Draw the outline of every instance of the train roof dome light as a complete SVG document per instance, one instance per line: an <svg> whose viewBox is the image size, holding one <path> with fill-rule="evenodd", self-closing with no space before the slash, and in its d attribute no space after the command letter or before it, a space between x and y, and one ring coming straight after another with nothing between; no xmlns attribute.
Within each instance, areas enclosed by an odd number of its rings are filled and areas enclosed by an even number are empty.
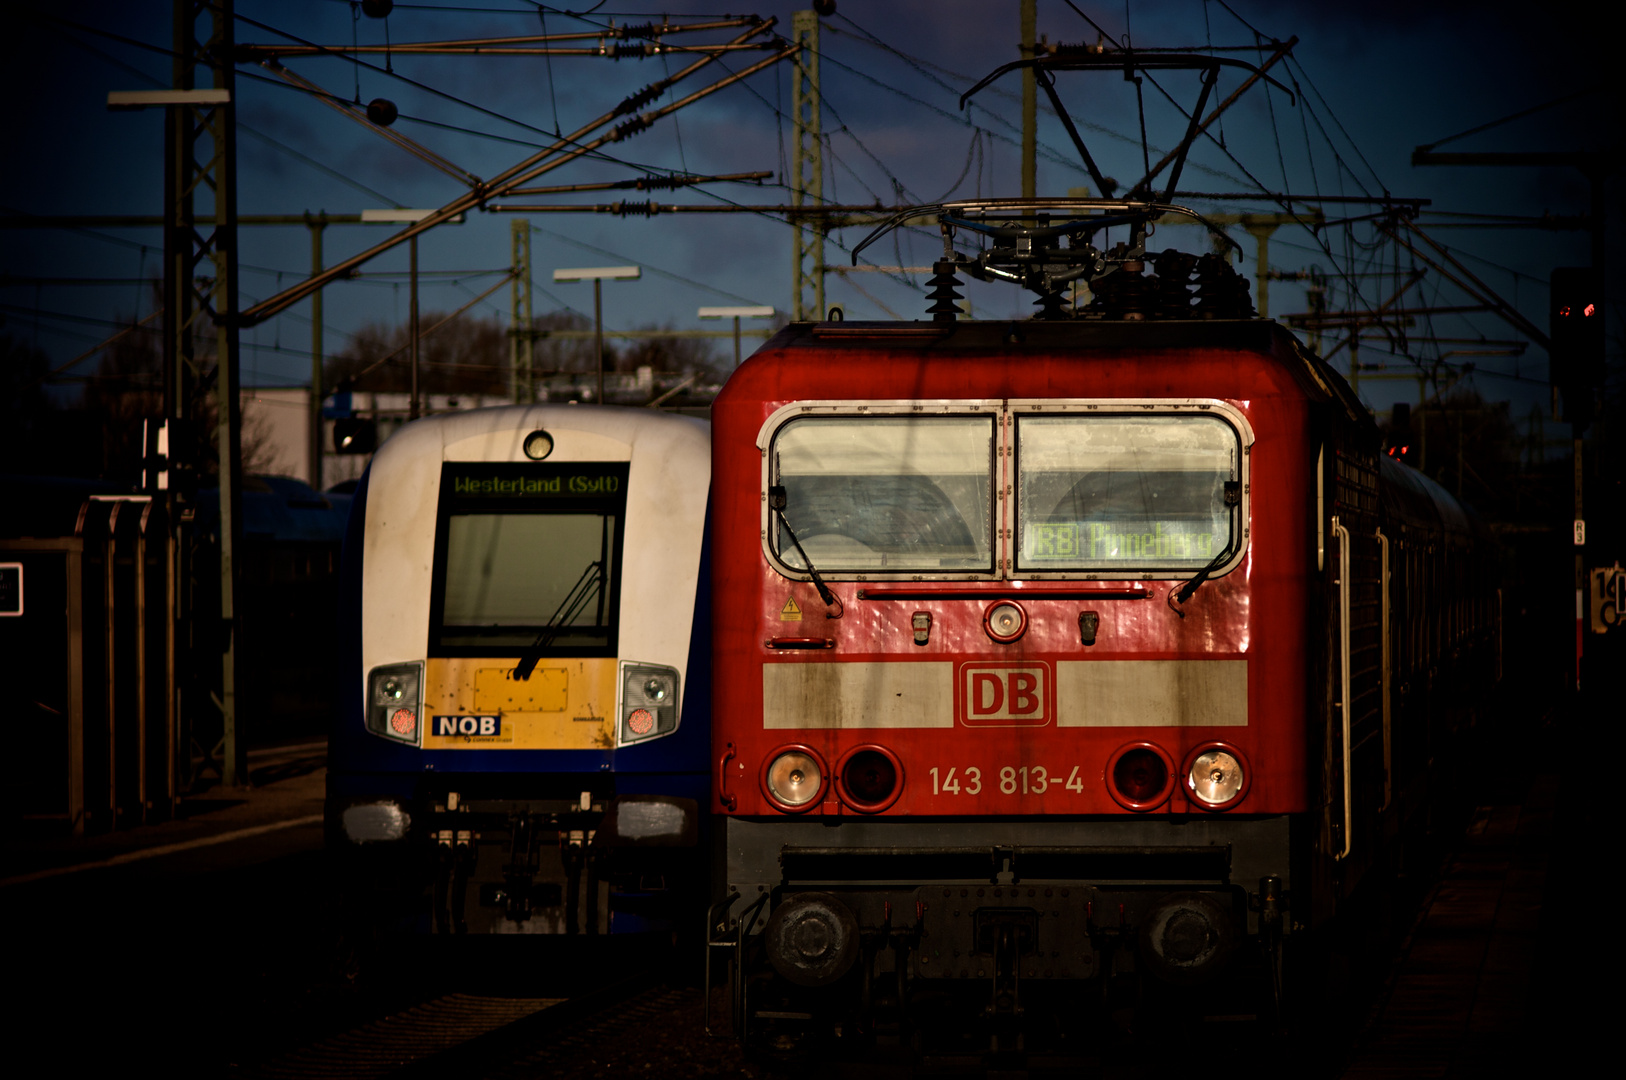
<svg viewBox="0 0 1626 1080"><path fill-rule="evenodd" d="M540 428L525 436L522 447L526 457L532 460L542 460L548 457L554 448L554 440L551 434Z"/></svg>

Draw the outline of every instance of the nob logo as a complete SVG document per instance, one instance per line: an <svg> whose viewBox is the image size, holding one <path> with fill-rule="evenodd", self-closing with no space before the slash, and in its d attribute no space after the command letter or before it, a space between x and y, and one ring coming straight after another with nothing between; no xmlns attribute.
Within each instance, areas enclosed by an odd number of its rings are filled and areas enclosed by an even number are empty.
<svg viewBox="0 0 1626 1080"><path fill-rule="evenodd" d="M501 716L486 715L470 716L433 716L433 733L437 736L496 736L501 734Z"/></svg>
<svg viewBox="0 0 1626 1080"><path fill-rule="evenodd" d="M956 713L959 723L968 726L1047 726L1054 714L1053 685L1048 664L1030 663L1015 665L991 663L967 663L960 666L956 683Z"/></svg>

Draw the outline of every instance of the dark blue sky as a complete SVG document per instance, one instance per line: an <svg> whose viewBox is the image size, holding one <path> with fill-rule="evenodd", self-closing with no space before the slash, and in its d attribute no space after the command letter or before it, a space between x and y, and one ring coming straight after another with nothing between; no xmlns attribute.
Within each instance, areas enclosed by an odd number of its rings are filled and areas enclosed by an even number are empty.
<svg viewBox="0 0 1626 1080"><path fill-rule="evenodd" d="M1300 91L1297 105L1255 89L1223 118L1224 151L1207 142L1194 151L1181 187L1205 191L1277 190L1431 198L1424 225L1484 281L1544 327L1549 269L1590 260L1586 233L1435 227L1469 221L1440 214L1584 214L1589 187L1572 168L1412 168L1411 149L1601 84L1603 24L1530 5L1463 3L1298 4L1281 0L1181 0L1075 5L1111 35L1145 46L1254 46L1257 36L1301 39L1279 78ZM956 98L974 79L1017 56L1017 2L842 2L822 35L827 198L890 202L1019 193L1019 78L1011 76L961 113ZM170 3L53 3L11 20L1 65L12 107L1 213L34 215L158 213L162 191L161 124L157 112L108 112L106 92L168 85L169 73L169 47ZM404 115L397 128L482 177L520 161L558 125L568 131L664 73L669 60L390 57L390 68L447 96L336 59L290 60L287 67L347 98L391 97ZM652 220L532 213L538 313L562 306L591 312L587 286L551 284L553 267L642 263L644 280L605 287L607 325L697 327L698 306L746 302L790 308L790 233L783 224L754 215L665 216ZM240 209L243 214L440 206L460 192L458 184L249 64L239 68ZM60 364L111 332L102 322L150 313L161 242L156 230L7 231L1 263L4 331L34 343ZM617 161L581 161L549 173L546 184L626 179L647 169L719 173L788 167L790 70L781 64L611 148ZM353 16L347 2L238 0L239 42L306 39L331 45L527 33L645 20L655 14L714 16L709 5L613 1L583 20L510 0L439 6L400 4L386 23ZM423 269L449 273L424 286L424 308L450 310L487 288L509 261L510 215L480 214L421 241ZM1595 92L1441 147L1457 151L1602 149L1619 141L1619 96ZM1061 75L1059 89L1107 174L1126 181L1139 174L1135 90L1116 75ZM366 322L406 317L405 247L367 267L396 275L341 283L328 289L325 320L330 353ZM1410 264L1410 255L1371 247L1368 227L1276 234L1272 268L1372 271ZM309 303L244 334L245 380L266 385L300 383L308 376ZM300 227L245 229L241 243L245 305L292 285L310 265L308 232ZM829 280L827 298L855 317L920 317L923 287L872 273ZM1546 357L1537 346L1517 358L1475 358L1474 384L1489 399L1514 399L1516 416L1545 396ZM1057 121L1041 118L1038 192L1055 195L1089 182ZM1097 32L1064 0L1039 0L1038 30L1052 41L1095 41ZM658 195L662 202L787 202L789 193L779 185ZM907 233L866 253L877 262L929 263L937 243L928 233ZM1174 144L1184 122L1150 85L1145 86L1148 138L1156 148ZM1517 339L1511 327L1483 316L1435 321L1438 337ZM1032 297L981 285L969 292L978 315L1026 313ZM377 227L328 230L330 262L384 235ZM1376 409L1416 395L1416 382L1364 381L1363 395ZM1431 273L1415 292L1428 303L1461 304L1462 295ZM1302 289L1283 282L1271 286L1272 315L1304 309ZM1195 76L1172 72L1158 81L1188 108L1196 96ZM788 30L795 2L746 5ZM1165 229L1156 244L1201 249L1194 231ZM478 309L507 319L506 286ZM1275 210L1266 199L1197 209ZM1385 282L1361 277L1368 307ZM1618 228L1619 182L1609 188L1609 210ZM69 284L58 279L116 279L109 285ZM851 229L836 238L850 247L866 230ZM611 202L618 193L564 198Z"/></svg>

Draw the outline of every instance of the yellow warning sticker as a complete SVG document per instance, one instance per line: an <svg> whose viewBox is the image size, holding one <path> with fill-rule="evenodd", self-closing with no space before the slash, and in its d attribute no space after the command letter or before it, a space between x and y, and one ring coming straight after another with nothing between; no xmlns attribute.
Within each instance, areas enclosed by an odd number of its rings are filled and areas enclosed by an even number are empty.
<svg viewBox="0 0 1626 1080"><path fill-rule="evenodd" d="M803 617L802 612L793 597L788 597L786 602L781 611L781 621L801 621Z"/></svg>

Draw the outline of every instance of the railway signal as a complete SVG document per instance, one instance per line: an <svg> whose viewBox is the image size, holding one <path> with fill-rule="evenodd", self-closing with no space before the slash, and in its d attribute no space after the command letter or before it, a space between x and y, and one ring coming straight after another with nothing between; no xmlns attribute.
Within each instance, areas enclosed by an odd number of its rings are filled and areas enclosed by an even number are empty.
<svg viewBox="0 0 1626 1080"><path fill-rule="evenodd" d="M1565 418L1581 430L1591 421L1593 391L1604 379L1604 328L1600 276L1595 269L1587 267L1554 268L1550 280L1550 381L1563 395Z"/></svg>
<svg viewBox="0 0 1626 1080"><path fill-rule="evenodd" d="M1413 433L1411 429L1411 407L1409 403L1399 402L1393 406L1388 439L1387 454L1409 464L1412 460L1412 451Z"/></svg>

